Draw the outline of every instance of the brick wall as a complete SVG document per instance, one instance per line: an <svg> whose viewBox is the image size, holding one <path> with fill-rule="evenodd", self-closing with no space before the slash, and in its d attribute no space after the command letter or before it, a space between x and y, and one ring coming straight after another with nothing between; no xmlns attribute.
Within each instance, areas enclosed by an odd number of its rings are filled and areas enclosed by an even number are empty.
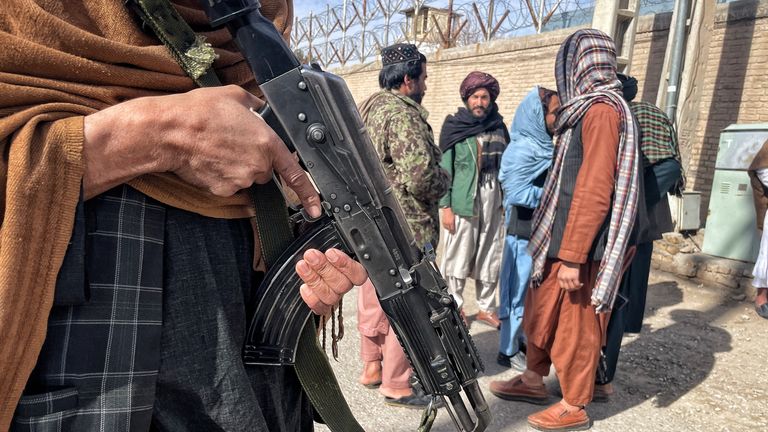
<svg viewBox="0 0 768 432"><path fill-rule="evenodd" d="M768 1L744 1L734 3L728 8L719 8L715 20L715 26L710 46L709 60L704 80L700 112L706 114L699 117L698 125L693 130L682 133L681 146L685 146L690 154L686 161L688 179L692 188L703 193L702 207L707 208L721 130L733 123L768 123L768 80L766 76L768 69Z"/></svg>
<svg viewBox="0 0 768 432"><path fill-rule="evenodd" d="M555 56L560 44L576 28L506 40L502 40L439 51L428 56L427 73L428 71L427 90L423 104L430 113L429 121L435 131L436 139L445 116L456 111L457 107L462 104L458 91L461 82L470 71L479 70L490 73L500 81L501 93L497 101L501 113L509 123L517 106L534 85L540 84L555 90L554 71ZM356 101L359 102L369 95L378 90L378 74L381 67L379 62L347 68L334 71L345 79Z"/></svg>
<svg viewBox="0 0 768 432"><path fill-rule="evenodd" d="M641 17L638 23L633 54L633 61L630 67L630 74L638 79L638 98L655 104L662 72L672 13L659 14Z"/></svg>
<svg viewBox="0 0 768 432"><path fill-rule="evenodd" d="M730 124L768 122L768 4L768 0L743 0L718 6L706 70L703 97L699 108L702 114L694 131L680 131L689 188L703 192L702 209L706 213L720 131ZM482 70L496 76L501 83L500 110L507 122L511 121L515 108L535 83L554 88L554 61L559 44L577 28L439 51L428 57L428 88L423 104L430 112L430 122L437 137L444 118L461 104L458 92L459 83L471 70ZM671 13L642 16L638 23L631 74L639 80L638 98L655 103L663 65L671 18ZM360 101L378 89L377 80L380 63L367 64L334 71L345 78L356 101Z"/></svg>

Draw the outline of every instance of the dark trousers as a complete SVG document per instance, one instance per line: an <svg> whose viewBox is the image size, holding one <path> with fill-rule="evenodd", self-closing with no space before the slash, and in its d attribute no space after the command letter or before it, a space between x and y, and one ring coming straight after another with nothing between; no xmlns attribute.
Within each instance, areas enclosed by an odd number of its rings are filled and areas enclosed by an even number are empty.
<svg viewBox="0 0 768 432"><path fill-rule="evenodd" d="M619 294L625 299L630 299L625 303L619 306L618 301L611 313L606 336L606 344L603 348L605 370L603 379L597 378L597 384L606 384L612 382L615 374L624 333L631 331L627 327L632 320L634 326L638 320L641 327L643 316L642 310L638 313L634 308L644 308L653 247L653 243L642 243L637 245L637 249L632 263L625 273L619 288ZM639 328L634 332L639 332Z"/></svg>
<svg viewBox="0 0 768 432"><path fill-rule="evenodd" d="M653 242L644 242L636 245L637 249L631 264L623 276L619 290L619 294L627 301L621 308L618 300L611 314L606 336L606 345L602 348L605 359L602 380L599 373L596 381L599 385L613 382L620 352L624 332L639 333L641 329L646 301L648 281L652 258ZM649 214L659 202L664 199L680 177L681 169L679 162L673 159L667 159L656 164L645 170L645 198Z"/></svg>
<svg viewBox="0 0 768 432"><path fill-rule="evenodd" d="M165 206L124 185L80 205L71 244L60 273L44 346L13 420L12 431L126 431L303 431L312 429L311 408L291 367L246 368L240 359L246 331L246 311L255 277L251 270L253 241L249 221L212 219Z"/></svg>

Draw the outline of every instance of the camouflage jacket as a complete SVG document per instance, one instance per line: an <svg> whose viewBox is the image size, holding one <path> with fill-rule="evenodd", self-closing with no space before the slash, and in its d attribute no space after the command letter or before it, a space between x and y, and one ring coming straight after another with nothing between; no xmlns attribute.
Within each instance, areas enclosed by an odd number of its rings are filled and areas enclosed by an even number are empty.
<svg viewBox="0 0 768 432"><path fill-rule="evenodd" d="M439 236L438 199L447 191L450 184L450 175L440 167L441 152L434 142L432 129L427 122L428 111L409 98L389 90L383 90L372 95L360 105L360 111L377 152L382 162L386 174L402 207L408 223L419 247L429 241L436 247Z"/></svg>

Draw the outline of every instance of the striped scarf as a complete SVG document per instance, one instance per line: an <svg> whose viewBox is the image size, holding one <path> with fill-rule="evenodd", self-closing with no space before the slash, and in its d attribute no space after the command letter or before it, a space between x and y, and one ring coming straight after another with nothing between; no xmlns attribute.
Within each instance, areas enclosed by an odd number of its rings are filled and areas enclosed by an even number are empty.
<svg viewBox="0 0 768 432"><path fill-rule="evenodd" d="M481 143L482 147L480 165L480 179L479 183L482 185L487 185L497 181L499 171L503 154L510 140L508 131L506 127L487 131L477 137Z"/></svg>
<svg viewBox="0 0 768 432"><path fill-rule="evenodd" d="M562 166L572 138L573 130L594 103L607 103L620 114L621 127L616 170L616 180L607 241L591 298L598 312L605 312L612 308L619 284L628 241L636 216L639 182L638 136L630 109L621 94L621 85L616 76L616 56L614 43L611 38L598 30L587 29L575 32L561 46L557 55L555 71L558 91L562 105L556 124L558 144L554 161L544 189L540 204L534 215L534 229L529 245L529 252L533 258L532 285L537 286L543 278L543 270L549 248L560 189Z"/></svg>

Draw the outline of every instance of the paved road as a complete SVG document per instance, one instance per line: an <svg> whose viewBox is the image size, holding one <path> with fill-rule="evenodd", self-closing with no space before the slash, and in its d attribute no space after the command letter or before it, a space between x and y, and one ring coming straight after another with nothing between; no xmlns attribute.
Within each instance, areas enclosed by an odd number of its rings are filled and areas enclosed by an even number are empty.
<svg viewBox="0 0 768 432"><path fill-rule="evenodd" d="M625 432L642 431L768 431L768 320L758 319L749 302L734 302L726 291L681 280L665 273L655 273L651 275L645 324L641 334L626 337L615 385L618 392L609 403L589 405L588 411L594 422L592 430ZM359 358L359 334L356 328L356 294L353 290L343 301L346 335L340 344L340 360L332 363L353 411L366 431L414 431L418 424L421 411L386 406L376 390L368 390L356 383L362 367ZM528 431L526 416L542 408L522 403L502 401L487 391L490 380L511 378L516 373L495 364L498 347L498 331L473 321L470 329L486 366L486 372L479 380L495 417L488 431ZM446 412L442 409L432 430L449 432L455 430ZM546 382L555 403L557 383L552 373ZM471 315L475 306L470 299L465 306ZM469 286L466 298L473 299L474 292ZM318 430L327 431L323 425Z"/></svg>

